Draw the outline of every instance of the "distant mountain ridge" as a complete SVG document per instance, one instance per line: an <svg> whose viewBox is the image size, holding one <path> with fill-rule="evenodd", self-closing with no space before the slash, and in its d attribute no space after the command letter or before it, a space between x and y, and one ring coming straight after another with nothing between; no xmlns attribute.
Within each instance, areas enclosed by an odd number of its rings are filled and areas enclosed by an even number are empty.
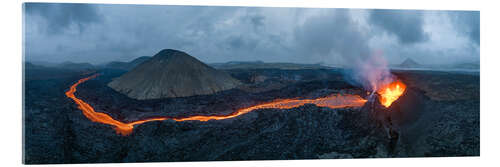
<svg viewBox="0 0 500 167"><path fill-rule="evenodd" d="M95 69L97 68L93 65L89 63L76 63L67 61L65 62L64 62L56 66L56 67L61 68L69 69L80 70Z"/></svg>
<svg viewBox="0 0 500 167"><path fill-rule="evenodd" d="M116 69L125 70L127 71L132 69L138 65L152 58L148 56L143 56L138 58L137 58L129 62L113 61L106 64L105 67L106 68Z"/></svg>
<svg viewBox="0 0 500 167"><path fill-rule="evenodd" d="M328 69L332 67L330 67L319 64L309 64L287 63L268 63L261 61L228 61L230 62L222 63L211 63L210 65L215 68L220 69L290 69Z"/></svg>
<svg viewBox="0 0 500 167"><path fill-rule="evenodd" d="M423 66L412 59L410 58L408 58L400 64L399 67L408 68L418 68Z"/></svg>

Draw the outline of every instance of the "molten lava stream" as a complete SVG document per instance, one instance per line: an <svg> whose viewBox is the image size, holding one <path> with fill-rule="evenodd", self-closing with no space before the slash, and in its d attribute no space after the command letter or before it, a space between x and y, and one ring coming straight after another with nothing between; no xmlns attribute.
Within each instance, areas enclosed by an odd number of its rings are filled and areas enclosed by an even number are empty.
<svg viewBox="0 0 500 167"><path fill-rule="evenodd" d="M123 135L127 135L133 132L134 125L140 124L153 121L161 121L171 119L175 121L199 121L220 120L233 118L250 112L259 109L268 109L272 108L281 109L289 109L298 107L307 104L314 104L320 107L326 107L334 109L339 108L356 107L360 107L365 104L366 100L357 95L335 95L314 99L286 99L278 100L240 109L228 115L220 115L206 116L200 115L181 118L171 118L163 117L153 118L126 123L114 119L105 113L95 112L92 106L75 96L76 88L78 85L93 78L97 77L97 74L81 79L76 83L72 85L66 93L67 97L75 101L79 108L87 118L94 122L96 122L114 126L117 133Z"/></svg>
<svg viewBox="0 0 500 167"><path fill-rule="evenodd" d="M331 96L322 98L312 99L288 99L278 100L249 107L240 109L233 113L229 115L219 116L192 116L184 118L172 118L173 120L178 121L182 121L195 120L199 121L218 120L233 118L250 112L259 109L272 109L270 108L279 109L289 109L298 107L307 104L314 104L321 107L326 107L334 109L339 108L355 107L359 107L363 106L366 100L357 95L337 95L335 96Z"/></svg>
<svg viewBox="0 0 500 167"><path fill-rule="evenodd" d="M406 88L406 85L400 81L396 81L386 85L377 91L378 94L380 94L380 100L381 104L387 108L391 106L391 104L401 96L404 92Z"/></svg>

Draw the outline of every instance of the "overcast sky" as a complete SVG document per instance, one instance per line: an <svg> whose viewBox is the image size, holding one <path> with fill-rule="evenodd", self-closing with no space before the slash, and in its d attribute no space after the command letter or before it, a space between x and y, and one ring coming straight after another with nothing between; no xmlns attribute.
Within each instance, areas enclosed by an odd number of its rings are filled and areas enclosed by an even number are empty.
<svg viewBox="0 0 500 167"><path fill-rule="evenodd" d="M114 61L128 61L141 56L151 56L165 48L182 50L206 63L234 61L252 61L281 62L342 64L351 62L352 58L360 55L381 54L392 64L398 64L409 57L422 64L441 64L471 62L479 62L480 49L479 12L469 11L435 11L342 9L225 7L139 5L51 4L29 3L25 5L25 58L29 61L61 62L65 61L99 63Z"/></svg>

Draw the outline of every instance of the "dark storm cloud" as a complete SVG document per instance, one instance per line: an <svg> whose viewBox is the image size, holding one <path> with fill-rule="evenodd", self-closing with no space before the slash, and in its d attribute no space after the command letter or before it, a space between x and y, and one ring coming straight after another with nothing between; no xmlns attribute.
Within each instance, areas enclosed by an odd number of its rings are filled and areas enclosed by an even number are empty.
<svg viewBox="0 0 500 167"><path fill-rule="evenodd" d="M242 19L246 21L247 20L251 23L255 30L257 30L259 28L264 26L265 16L263 16L259 14L249 14L242 18Z"/></svg>
<svg viewBox="0 0 500 167"><path fill-rule="evenodd" d="M251 17L251 20L253 24L257 27L262 26L264 24L263 21L265 18L266 17L258 15L256 16Z"/></svg>
<svg viewBox="0 0 500 167"><path fill-rule="evenodd" d="M384 29L387 32L396 36L399 41L403 44L410 44L427 41L429 35L425 33L423 29L423 16L421 11L399 10L372 10L370 16L369 21L373 24Z"/></svg>
<svg viewBox="0 0 500 167"><path fill-rule="evenodd" d="M258 41L252 39L248 39L241 36L232 36L228 38L228 42L230 47L234 49L244 49L251 50L255 49L256 45L257 45Z"/></svg>
<svg viewBox="0 0 500 167"><path fill-rule="evenodd" d="M330 53L338 54L340 56L349 61L353 59L366 54L369 52L369 48L367 44L368 38L364 33L359 30L358 25L353 22L348 10L342 9L337 10L331 10L322 15L312 17L306 20L304 24L296 29L295 34L297 41L299 47L303 48L304 54L311 55L330 55Z"/></svg>
<svg viewBox="0 0 500 167"><path fill-rule="evenodd" d="M223 44L227 44L229 47L229 49L250 51L256 49L257 45L258 45L260 40L269 40L267 37L263 36L266 33L261 32L261 28L265 27L265 17L258 13L254 10L247 8L245 14L237 18L238 23L245 27L243 29L247 26L247 31L238 32L231 35L226 38L227 41Z"/></svg>
<svg viewBox="0 0 500 167"><path fill-rule="evenodd" d="M465 46L470 38L456 38L456 34L470 37L471 41L479 40L479 34L473 26L478 20L465 18L477 18L466 15L454 15L439 11L428 12L424 11L388 11L353 9L270 8L185 6L84 4L58 4L26 3L25 55L28 60L60 62L67 61L101 63L112 61L128 61L141 56L150 56L165 48L182 50L204 62L251 61L260 60L268 62L323 63L335 64L352 62L363 59L375 50L382 50L388 60L397 64L405 58L410 57L419 62L444 62L451 57L466 60L479 58L478 47ZM441 26L442 22L451 23L456 26ZM468 53L469 57L465 56L459 57L459 53ZM426 53L425 57L410 53ZM434 17L440 18L432 22Z"/></svg>
<svg viewBox="0 0 500 167"><path fill-rule="evenodd" d="M480 45L480 15L479 11L451 11L450 10L449 15L452 21L455 25L454 27L457 28L458 32L459 32L471 39L472 41L478 45Z"/></svg>
<svg viewBox="0 0 500 167"><path fill-rule="evenodd" d="M50 33L60 32L68 28L72 25L76 25L80 31L84 30L87 25L101 21L101 17L96 8L96 5L84 4L61 3L57 4L49 3L26 3L25 6L26 13L30 15L38 15L42 17L47 21L48 25L47 31Z"/></svg>

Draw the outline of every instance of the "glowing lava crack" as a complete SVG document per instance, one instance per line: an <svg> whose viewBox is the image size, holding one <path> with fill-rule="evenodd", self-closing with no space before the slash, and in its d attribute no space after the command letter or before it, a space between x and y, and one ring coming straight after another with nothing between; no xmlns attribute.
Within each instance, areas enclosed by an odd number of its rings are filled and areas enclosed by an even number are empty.
<svg viewBox="0 0 500 167"><path fill-rule="evenodd" d="M140 124L153 121L161 121L169 119L176 121L197 121L220 120L234 118L258 109L268 109L272 108L279 109L289 109L298 107L307 104L313 104L322 107L326 107L334 109L339 108L356 107L360 107L365 104L366 100L357 95L336 95L314 99L283 99L252 106L250 107L240 109L228 115L217 115L207 116L199 115L180 118L174 118L164 117L152 118L126 123L113 119L112 117L104 113L96 112L92 106L75 96L76 87L80 84L96 77L97 77L97 74L81 79L70 87L66 94L67 97L75 101L79 108L87 118L94 122L105 124L112 125L118 134L125 135L132 133L134 126Z"/></svg>

